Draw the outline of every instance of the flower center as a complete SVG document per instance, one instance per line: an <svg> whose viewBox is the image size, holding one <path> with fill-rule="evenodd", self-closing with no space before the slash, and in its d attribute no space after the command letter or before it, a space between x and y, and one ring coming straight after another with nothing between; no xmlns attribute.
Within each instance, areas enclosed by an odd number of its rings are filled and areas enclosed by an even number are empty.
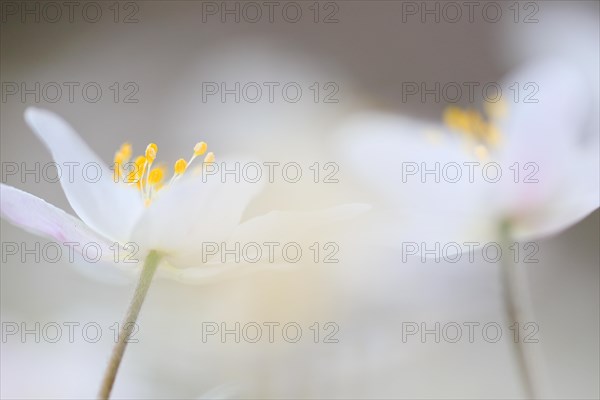
<svg viewBox="0 0 600 400"><path fill-rule="evenodd" d="M495 103L486 102L484 105L484 114L474 109L465 109L455 106L450 106L445 109L443 116L444 123L452 130L459 133L464 137L472 152L480 159L487 159L489 156L489 149L498 147L502 140L502 135L499 128L492 121L503 117L506 113L506 105L502 100Z"/></svg>
<svg viewBox="0 0 600 400"><path fill-rule="evenodd" d="M160 190L173 184L178 178L182 176L196 158L205 154L208 147L205 142L198 142L193 149L193 154L189 160L180 159L175 162L173 175L168 184L164 185L164 180L167 168L163 165L158 165L153 168L158 152L158 147L155 143L151 143L147 146L144 154L137 157L131 162L132 150L132 146L128 143L124 143L116 152L114 158L113 170L115 182L123 182L128 185L133 185L140 191L142 200L146 206L150 205L153 199ZM204 158L203 165L214 162L216 158L212 152L208 152Z"/></svg>

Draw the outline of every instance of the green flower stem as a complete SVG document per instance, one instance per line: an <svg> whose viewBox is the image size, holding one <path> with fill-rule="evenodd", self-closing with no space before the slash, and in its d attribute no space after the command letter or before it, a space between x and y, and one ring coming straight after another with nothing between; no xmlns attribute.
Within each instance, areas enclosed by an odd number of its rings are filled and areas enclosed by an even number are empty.
<svg viewBox="0 0 600 400"><path fill-rule="evenodd" d="M506 222L500 229L500 239L502 251L502 259L501 266L503 297L507 323L511 326L517 322L516 329L520 330L524 322L523 318L525 305L522 292L519 287L521 283L519 279L519 275L517 270L518 266L510 257L511 238L509 232L509 226ZM532 362L526 351L523 341L519 333L516 340L511 340L514 355L516 360L517 366L523 389L525 398L530 399L534 399L538 398L533 382L533 369Z"/></svg>
<svg viewBox="0 0 600 400"><path fill-rule="evenodd" d="M124 319L119 333L118 340L113 349L111 357L104 376L98 397L100 399L109 399L120 364L125 350L131 334L134 328L141 308L155 273L161 257L156 251L151 251L147 257L131 302Z"/></svg>

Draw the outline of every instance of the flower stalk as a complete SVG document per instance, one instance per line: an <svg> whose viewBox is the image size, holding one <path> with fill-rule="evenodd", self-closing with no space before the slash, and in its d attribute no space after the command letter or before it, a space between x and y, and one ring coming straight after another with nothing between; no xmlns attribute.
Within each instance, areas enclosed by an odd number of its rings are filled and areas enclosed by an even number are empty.
<svg viewBox="0 0 600 400"><path fill-rule="evenodd" d="M98 396L99 399L109 399L120 364L131 334L134 328L141 308L161 258L160 254L155 251L151 251L146 259L130 305L127 311L119 332L118 340L113 349L111 357L103 378L102 384Z"/></svg>
<svg viewBox="0 0 600 400"><path fill-rule="evenodd" d="M500 233L500 242L502 250L501 275L505 317L509 326L515 326L517 330L520 330L524 320L525 297L523 292L517 270L518 264L509 257L511 243L510 226L508 222L501 224ZM531 359L528 355L520 334L517 334L515 339L512 340L512 347L523 389L525 398L530 399L534 399L538 398L533 381L533 364Z"/></svg>

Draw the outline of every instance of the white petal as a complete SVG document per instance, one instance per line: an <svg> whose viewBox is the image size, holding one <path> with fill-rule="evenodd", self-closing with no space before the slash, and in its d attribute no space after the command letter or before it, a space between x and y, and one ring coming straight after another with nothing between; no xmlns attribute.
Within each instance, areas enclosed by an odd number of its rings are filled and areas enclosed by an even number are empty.
<svg viewBox="0 0 600 400"><path fill-rule="evenodd" d="M527 66L508 78L508 82L522 82L533 81L539 86L538 103L516 103L509 108L509 115L500 127L507 137L507 142L503 152L503 165L510 165L519 161L520 174L519 183L511 183L502 194L505 212L513 221L516 235L529 238L554 233L575 223L597 208L599 204L600 181L598 173L598 131L593 138L589 136L590 128L597 123L598 110L591 107L595 102L595 89L585 82L577 66L561 61L548 61ZM532 168L524 169L525 163L534 163L537 172L533 178L539 182L524 182L529 173L533 172Z"/></svg>
<svg viewBox="0 0 600 400"><path fill-rule="evenodd" d="M266 271L270 270L275 271L288 270L291 264L259 263L255 264L239 263L228 263L226 264L206 264L200 267L196 266L183 268L163 264L157 272L157 277L164 278L187 284L200 285L204 285L217 283L233 279L238 279L242 277L262 271Z"/></svg>
<svg viewBox="0 0 600 400"><path fill-rule="evenodd" d="M524 216L516 222L512 228L513 235L515 239L521 241L538 239L556 234L571 227L585 218L598 208L598 196L596 192L595 198L588 197L587 207L582 202L583 198L574 196L568 199L568 201L553 202L545 208L543 212L533 212Z"/></svg>
<svg viewBox="0 0 600 400"><path fill-rule="evenodd" d="M563 165L567 173L563 174L561 184L557 185L547 200L535 208L523 209L515 221L513 228L513 234L519 240L530 240L555 234L570 227L597 210L600 204L600 190L598 182L600 181L600 168L598 154L594 151L579 152L570 163Z"/></svg>
<svg viewBox="0 0 600 400"><path fill-rule="evenodd" d="M184 177L161 191L158 197L147 209L133 231L132 240L141 246L166 253L170 263L188 265L196 261L195 256L202 242L221 242L229 236L240 221L248 204L262 188L262 182L251 183L242 179L239 183L229 178L222 184L220 175L211 175L204 182L202 177Z"/></svg>
<svg viewBox="0 0 600 400"><path fill-rule="evenodd" d="M237 244L240 249L253 243L245 253L245 257L253 261L246 268L262 264L285 264L283 247L287 245L299 246L302 252L308 252L309 247L316 241L328 242L333 241L337 242L346 240L348 228L339 224L345 221L351 220L369 211L372 207L366 204L354 203L313 211L272 211L266 214L252 218L239 225L223 246L227 249L234 249ZM221 252L208 260L212 263L217 263L230 260L221 256L225 253ZM272 255L265 243L272 243L273 248ZM308 256L302 256L303 261ZM245 263L244 258L240 262Z"/></svg>
<svg viewBox="0 0 600 400"><path fill-rule="evenodd" d="M391 114L375 112L365 112L356 115L349 119L339 130L339 147L343 156L347 161L347 167L353 169L374 190L403 197L406 192L406 186L403 181L402 172L407 163L418 163L424 162L430 165L439 162L461 161L470 159L469 155L462 151L456 137L448 133L444 128L433 122L422 121Z"/></svg>
<svg viewBox="0 0 600 400"><path fill-rule="evenodd" d="M503 158L507 161L536 162L543 168L540 172L554 177L556 170L562 169L561 162L568 160L569 150L582 143L586 125L590 121L588 117L591 111L590 104L593 98L593 92L584 82L580 73L576 67L564 62L556 61L548 61L525 66L508 77L504 86L508 86L511 81L523 86L530 84L524 94L520 92L520 100L515 103L510 92L505 95L510 98L507 116L497 123L505 136L506 142L502 149ZM526 93L532 94L532 98L527 100Z"/></svg>
<svg viewBox="0 0 600 400"><path fill-rule="evenodd" d="M136 281L139 276L139 271L141 267L140 263L132 263L128 260L126 263L122 257L116 264L113 259L115 248L113 247L103 258L97 261L90 261L90 257L85 257L78 253L75 254L75 259L73 263L69 263L75 270L88 278L104 283L114 285L121 285L130 284ZM124 251L121 247L120 252Z"/></svg>
<svg viewBox="0 0 600 400"><path fill-rule="evenodd" d="M94 279L107 283L118 284L129 283L137 270L142 253L139 249L134 252L130 245L124 248L119 243L114 243L103 237L88 227L84 222L56 207L33 195L10 186L0 184L0 212L3 218L15 225L31 233L54 240L63 245L62 252L62 259L66 261L81 273Z"/></svg>
<svg viewBox="0 0 600 400"><path fill-rule="evenodd" d="M60 181L66 196L73 209L86 224L103 235L115 240L124 241L128 239L132 228L143 210L143 205L136 190L114 182L112 173L96 154L92 151L67 122L57 115L45 110L34 108L28 108L25 113L25 118L30 127L49 149L55 162L60 166L63 172ZM74 173L68 174L68 165L73 165ZM87 173L82 173L87 166ZM99 171L100 176L96 178Z"/></svg>
<svg viewBox="0 0 600 400"><path fill-rule="evenodd" d="M495 210L488 207L485 201L486 195L495 185L483 180L481 174L483 162L476 170L473 181L469 181L469 170L464 166L464 162L478 162L458 136L435 124L383 113L367 113L356 116L340 129L340 148L348 162L345 168L353 168L375 192L381 195L382 203L378 208L374 225L381 236L375 240L379 243L401 245L406 242L428 243L430 249L436 242L445 243L452 241L482 241L490 237L490 224L496 223ZM461 177L457 183L452 182L458 164ZM425 170L434 170L438 166L438 177ZM447 173L443 175L445 165Z"/></svg>
<svg viewBox="0 0 600 400"><path fill-rule="evenodd" d="M318 230L329 227L338 222L352 219L370 210L370 204L346 204L315 211L272 211L266 214L252 218L237 226L229 240L232 243L236 242L245 243L254 242L261 243L271 241L286 242L301 241Z"/></svg>
<svg viewBox="0 0 600 400"><path fill-rule="evenodd" d="M112 253L109 248L113 243L96 233L88 227L80 220L70 215L58 208L33 195L2 183L0 189L1 204L0 211L3 218L15 225L31 233L55 240L60 243L78 243L78 246L72 245L75 250L81 250L83 246L89 243L94 243L98 245L104 255L110 258Z"/></svg>
<svg viewBox="0 0 600 400"><path fill-rule="evenodd" d="M296 265L285 261L281 256L281 245L290 242L307 242L301 247L306 250L313 242L315 238L306 236L325 227L330 227L333 223L351 219L368 211L371 207L364 204L348 204L312 212L288 212L274 211L262 216L255 217L237 226L227 241L214 241L220 248L235 249L235 243L239 243L240 248L252 242L262 246L264 242L276 242L280 244L273 259L269 261L269 253L266 247L261 247L263 259L256 258L254 254L247 256L252 262L240 258L240 262L235 262L231 253L224 261L221 257L221 252L211 257L203 256L204 249L201 242L184 256L167 257L166 265L161 270L160 275L172 279L186 283L206 283L241 277L248 274L262 270L277 270L290 268Z"/></svg>

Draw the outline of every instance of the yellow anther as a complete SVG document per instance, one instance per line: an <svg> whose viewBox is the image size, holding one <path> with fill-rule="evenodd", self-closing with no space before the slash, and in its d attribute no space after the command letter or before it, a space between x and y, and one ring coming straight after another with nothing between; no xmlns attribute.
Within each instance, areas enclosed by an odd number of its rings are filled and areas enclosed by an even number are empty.
<svg viewBox="0 0 600 400"><path fill-rule="evenodd" d="M449 106L444 110L443 117L444 123L451 128L458 128L459 122L462 115L462 110L455 106Z"/></svg>
<svg viewBox="0 0 600 400"><path fill-rule="evenodd" d="M133 167L125 169L131 171L127 175L126 183L140 183L143 173L145 169L147 160L145 156L139 156L135 159Z"/></svg>
<svg viewBox="0 0 600 400"><path fill-rule="evenodd" d="M187 163L184 159L180 159L176 161L174 167L174 171L176 175L180 175L184 173L187 167Z"/></svg>
<svg viewBox="0 0 600 400"><path fill-rule="evenodd" d="M137 157L136 158L134 162L138 170L141 170L146 163L147 160L145 156L141 155Z"/></svg>
<svg viewBox="0 0 600 400"><path fill-rule="evenodd" d="M124 143L115 154L114 159L114 163L117 164L122 164L128 162L131 156L132 148L130 144L128 143Z"/></svg>
<svg viewBox="0 0 600 400"><path fill-rule="evenodd" d="M155 160L157 155L158 149L157 145L154 143L150 143L147 147L145 152L145 156L147 159L149 163L151 163Z"/></svg>
<svg viewBox="0 0 600 400"><path fill-rule="evenodd" d="M211 163L215 161L215 156L213 152L209 152L205 157L204 159L204 163Z"/></svg>
<svg viewBox="0 0 600 400"><path fill-rule="evenodd" d="M177 160L174 165L174 174L168 183L163 182L168 168L162 165L152 168L153 163L156 159L158 151L158 146L154 143L148 144L143 155L137 156L133 162L129 162L132 154L132 148L131 144L127 143L122 144L115 154L114 158L115 164L114 174L115 180L125 177L123 181L135 186L140 191L142 200L145 206L150 206L157 192L169 186L183 174L184 174L196 157L205 155L209 146L204 142L199 142L194 145L194 153L189 161L182 159ZM210 152L204 157L204 163L213 163L215 159L214 153Z"/></svg>
<svg viewBox="0 0 600 400"><path fill-rule="evenodd" d="M123 157L128 160L131 157L132 153L132 148L131 144L126 142L122 144L119 150L120 153L122 153Z"/></svg>
<svg viewBox="0 0 600 400"><path fill-rule="evenodd" d="M481 134L483 127L484 121L480 113L475 110L466 110L465 113L466 124L465 131L470 134L477 136L481 136Z"/></svg>
<svg viewBox="0 0 600 400"><path fill-rule="evenodd" d="M468 148L472 150L472 141L477 144L474 150L475 155L481 159L487 159L489 156L489 151L487 146L495 147L501 142L502 136L500 130L491 122L489 117L487 118L477 110L469 109L464 110L454 106L450 106L445 109L443 117L444 122L448 127L463 134L468 144ZM504 107L496 103L490 103L486 103L486 115L497 114L498 110L490 111L489 106L493 104L497 107Z"/></svg>
<svg viewBox="0 0 600 400"><path fill-rule="evenodd" d="M114 158L114 162L115 164L119 164L119 166L124 163L125 163L127 159L123 153L121 152L123 151L117 151L115 154Z"/></svg>
<svg viewBox="0 0 600 400"><path fill-rule="evenodd" d="M206 151L208 146L207 145L205 142L198 142L194 147L194 156L199 156L203 155Z"/></svg>
<svg viewBox="0 0 600 400"><path fill-rule="evenodd" d="M462 133L469 134L473 134L473 129L472 127L474 119L475 118L471 110L463 110L458 107L454 106L450 106L445 110L444 115L444 121L447 126L453 129Z"/></svg>
<svg viewBox="0 0 600 400"><path fill-rule="evenodd" d="M159 184L164 178L165 171L164 167L158 167L151 170L148 176L148 184L153 185L153 186Z"/></svg>

